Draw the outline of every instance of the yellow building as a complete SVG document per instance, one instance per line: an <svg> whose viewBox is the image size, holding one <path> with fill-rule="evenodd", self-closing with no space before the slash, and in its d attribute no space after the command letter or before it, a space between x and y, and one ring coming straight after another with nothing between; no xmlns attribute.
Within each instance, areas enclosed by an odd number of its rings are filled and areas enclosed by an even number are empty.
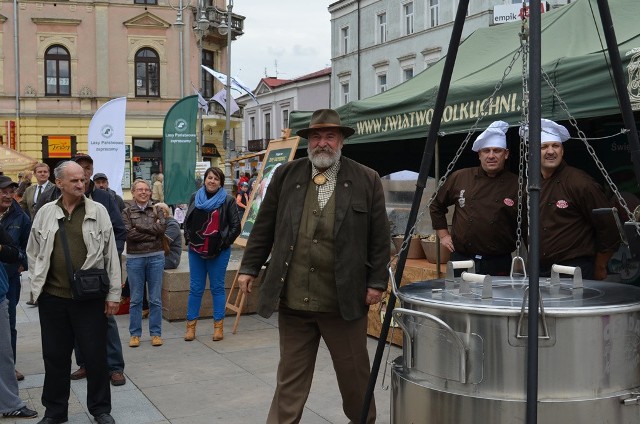
<svg viewBox="0 0 640 424"><path fill-rule="evenodd" d="M194 87L198 87L204 98L209 99L223 86L201 68L200 63L224 73L227 68L227 37L219 34L218 27L226 22L226 0L203 0L198 4L188 0L174 0L160 3L156 0L141 0L96 2L60 1L2 1L0 5L0 119L2 126L0 133L2 143L53 167L59 160L70 157L77 152L87 152L87 132L92 116L100 106L113 98L127 97L126 129L127 159L123 188L128 188L134 177L148 178L151 174L162 171L162 131L165 114L176 101L194 93ZM224 167L225 151L222 138L225 125L225 110L212 101L209 114L202 119L201 144L197 160L211 161L212 165ZM244 16L232 14L232 39L242 35L244 28ZM231 139L241 140L241 111L232 117Z"/></svg>

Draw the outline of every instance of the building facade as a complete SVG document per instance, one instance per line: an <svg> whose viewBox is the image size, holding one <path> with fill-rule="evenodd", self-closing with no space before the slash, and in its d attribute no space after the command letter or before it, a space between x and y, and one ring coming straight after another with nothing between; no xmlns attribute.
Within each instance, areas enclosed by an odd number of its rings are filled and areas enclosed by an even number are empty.
<svg viewBox="0 0 640 424"><path fill-rule="evenodd" d="M267 148L269 141L283 137L284 131L289 128L289 114L294 110L313 110L329 107L331 75L331 68L326 68L294 79L262 78L253 92L260 103L256 103L248 94L236 99L239 105L244 108L243 118L242 145L236 148L240 158L235 164L233 175L237 177L242 172L252 172L260 166L260 155L254 154ZM246 156L247 160L241 159Z"/></svg>
<svg viewBox="0 0 640 424"><path fill-rule="evenodd" d="M245 152L257 152L266 148L269 141L283 136L283 130L289 128L289 114L294 110L312 110L329 107L331 68L327 68L291 80L272 78L262 78L254 92L259 103L257 103L247 95L237 98L238 104L244 104L243 143L241 150ZM251 164L247 163L246 167L251 167Z"/></svg>
<svg viewBox="0 0 640 424"><path fill-rule="evenodd" d="M149 178L151 174L162 171L162 138L164 117L173 104L184 96L192 95L197 86L205 98L210 98L222 85L200 67L201 63L220 71L226 68L227 37L219 34L217 28L226 18L225 0L206 0L199 4L184 2L188 6L179 11L183 2L160 0L60 1L0 1L0 121L4 124L0 134L3 143L53 167L59 160L70 157L77 152L86 152L89 122L98 108L113 98L127 97L126 131L127 167L123 188L127 188L135 177ZM198 153L216 164L225 161L221 135L225 125L224 109L214 106L214 112L202 120L201 142L210 147ZM245 17L234 14L232 20L233 38L243 34ZM232 120L239 131L241 119L239 115Z"/></svg>
<svg viewBox="0 0 640 424"><path fill-rule="evenodd" d="M380 93L409 79L446 55L459 0L340 0L330 5L332 36L332 60L331 107L341 106L351 101L363 99ZM463 39L477 29L494 24L494 6L522 5L522 0L470 0L462 36ZM571 0L554 0L547 2L547 8L569 3Z"/></svg>

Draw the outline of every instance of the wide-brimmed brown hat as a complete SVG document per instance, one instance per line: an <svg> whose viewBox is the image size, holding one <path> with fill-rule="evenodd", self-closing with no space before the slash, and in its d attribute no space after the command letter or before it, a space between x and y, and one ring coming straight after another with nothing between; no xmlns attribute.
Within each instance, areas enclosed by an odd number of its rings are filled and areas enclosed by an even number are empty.
<svg viewBox="0 0 640 424"><path fill-rule="evenodd" d="M335 128L341 131L345 138L352 135L356 132L353 128L341 125L341 121L337 112L332 109L319 109L312 114L309 127L304 129L299 130L295 133L300 137L307 138L310 131L316 129L320 129Z"/></svg>

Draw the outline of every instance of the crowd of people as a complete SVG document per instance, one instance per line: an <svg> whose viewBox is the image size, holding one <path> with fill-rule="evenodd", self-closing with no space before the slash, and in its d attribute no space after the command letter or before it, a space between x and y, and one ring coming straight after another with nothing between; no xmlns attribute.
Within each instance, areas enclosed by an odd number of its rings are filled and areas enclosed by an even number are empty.
<svg viewBox="0 0 640 424"><path fill-rule="evenodd" d="M131 200L125 202L109 185L108 175L94 168L92 156L80 154L56 166L52 183L48 164L39 163L16 182L0 174L0 322L0 412L5 416L31 418L38 415L19 399L17 382L25 378L16 368L16 311L21 289L21 273L29 270L30 298L27 303L39 308L45 378L42 399L45 411L41 424L67 422L70 380L87 379L87 408L99 424L112 424L110 385L126 385L124 356L115 317L125 291L129 298L129 347L138 348L143 338L143 319L148 309L148 330L152 347L162 346L162 282L164 270L178 267L186 243L190 280L184 341L195 341L198 319L207 316L213 317L212 341L223 341L226 303L224 282L233 244L240 233L242 220L257 175L244 174L237 184L237 194L226 191L224 171L210 166L187 204L171 207L164 202L164 176L159 173L152 183L140 178L131 183ZM320 339L324 341L331 354L346 417L352 422L375 422L375 403L360 417L370 371L366 337L368 308L380 302L387 288L387 266L390 256L389 224L381 180L376 172L342 155L342 146L355 129L343 125L334 109L321 109L312 114L309 127L296 132L308 141L307 156L279 166L272 174L245 248L237 278L240 290L248 294L267 260L257 310L265 318L278 309L280 355L275 392L266 421L270 423L299 423L311 385ZM442 245L452 252L452 260L473 259L478 273L508 276L518 231L518 177L508 170L507 123L496 121L477 137L471 149L478 154L479 166L453 172L430 205L431 220ZM544 276L554 262L581 267L585 279L603 279L607 277L606 263L620 243L611 217L593 215L590 210L610 206L602 189L588 174L565 164L563 143L570 137L566 128L543 118L541 138L541 272ZM102 283L100 295L87 300L78 300L79 270L102 269L109 283ZM213 310L202 311L202 299L208 278ZM122 280L121 254L125 253L127 281ZM75 352L78 369L71 373L71 352ZM451 227L446 213L454 207Z"/></svg>

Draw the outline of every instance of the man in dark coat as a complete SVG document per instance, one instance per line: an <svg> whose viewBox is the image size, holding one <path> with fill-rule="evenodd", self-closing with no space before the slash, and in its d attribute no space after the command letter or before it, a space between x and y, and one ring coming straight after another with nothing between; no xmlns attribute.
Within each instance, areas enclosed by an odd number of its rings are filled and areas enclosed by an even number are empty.
<svg viewBox="0 0 640 424"><path fill-rule="evenodd" d="M31 227L31 221L27 215L13 198L18 185L7 176L0 176L0 226L6 231L13 241L13 245L17 247L19 252L19 260L14 263L8 263L4 264L8 280L9 286L7 297L9 301L8 306L11 337L11 346L13 351L14 363L16 359L16 345L17 341L16 318L16 309L19 301L21 289L21 273L27 269L27 265L26 248ZM16 370L16 378L20 381L24 379L24 375Z"/></svg>
<svg viewBox="0 0 640 424"><path fill-rule="evenodd" d="M360 416L370 372L366 345L367 313L370 305L378 303L387 287L388 274L386 270L390 257L390 235L383 190L380 179L376 172L340 155L344 139L354 133L353 129L341 125L339 115L331 109L321 109L312 115L310 128L300 130L297 134L309 140L308 157L278 166L268 187L246 246L238 277L239 286L244 293L250 292L252 284L270 253L271 259L260 290L258 314L269 317L279 304L280 361L277 374L277 386L266 423L299 423L311 385L320 337L324 340L331 354L343 402L343 410L351 422L360 422ZM373 401L366 419L370 423L375 421L375 405Z"/></svg>

